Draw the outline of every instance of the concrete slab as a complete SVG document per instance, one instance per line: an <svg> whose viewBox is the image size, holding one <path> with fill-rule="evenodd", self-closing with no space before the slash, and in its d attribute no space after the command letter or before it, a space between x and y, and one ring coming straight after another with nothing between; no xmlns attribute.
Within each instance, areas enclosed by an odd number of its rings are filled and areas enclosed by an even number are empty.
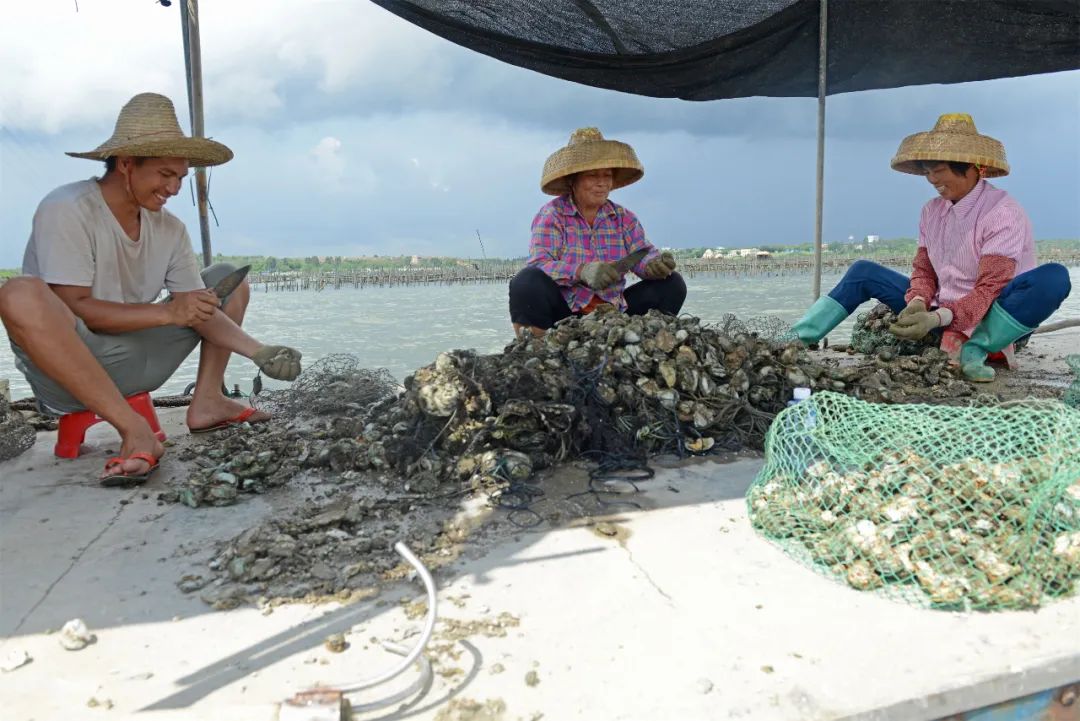
<svg viewBox="0 0 1080 721"><path fill-rule="evenodd" d="M1034 613L963 614L917 609L841 586L796 563L752 532L741 496L761 465L755 458L728 463L700 462L662 469L637 497L645 510L617 514L599 533L594 517L508 534L484 534L457 562L440 571L440 620L433 649L435 677L406 704L359 714L358 718L464 719L463 698L506 706L499 719L599 719L931 719L1080 679L1080 599L1065 600ZM279 701L316 684L344 685L392 666L398 658L379 646L383 640L412 644L423 620L408 616L399 600L423 596L416 584L404 584L352 605L297 605L218 612L176 590L175 581L204 564L215 539L226 539L303 498L303 488L285 488L225 509L158 505L155 492L182 466L168 457L151 485L131 491L102 490L93 480L113 436L98 427L91 452L76 461L55 462L51 455L52 434L41 434L34 450L0 467L0 657L24 649L33 662L0 676L5 718L38 720L80 718L275 719ZM63 650L54 631L74 616L83 618L98 638L80 652ZM375 703L418 678L412 669L394 683L355 695L357 704ZM567 468L545 481L550 498L561 497L575 470ZM345 632L350 647L334 654L322 646L327 634ZM178 437L183 412L162 413L167 432Z"/></svg>

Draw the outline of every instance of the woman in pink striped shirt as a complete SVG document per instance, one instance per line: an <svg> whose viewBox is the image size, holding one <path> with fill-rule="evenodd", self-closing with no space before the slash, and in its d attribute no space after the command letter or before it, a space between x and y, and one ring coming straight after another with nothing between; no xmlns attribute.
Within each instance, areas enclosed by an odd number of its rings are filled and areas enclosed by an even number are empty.
<svg viewBox="0 0 1080 721"><path fill-rule="evenodd" d="M897 272L868 261L856 261L829 295L819 299L793 328L803 342L816 343L864 302L874 298L888 305L900 316L890 330L900 338L917 340L930 333L941 334L941 348L958 360L967 379L974 381L993 381L995 371L984 363L989 355L1000 352L1011 362L1013 342L1026 335L1055 312L1071 290L1068 272L1060 263L1037 265L1031 224L1024 209L1010 196L984 179L1008 175L1009 168L1001 142L978 133L969 114L948 114L940 116L933 130L906 137L890 165L898 171L925 176L939 194L922 208L917 251L910 279Z"/></svg>
<svg viewBox="0 0 1080 721"><path fill-rule="evenodd" d="M541 183L541 191L558 197L544 205L533 220L528 263L509 283L509 308L516 335L527 329L538 337L564 317L587 314L603 303L630 314L643 314L652 308L677 315L685 299L686 289L671 252L661 252L646 239L644 230L634 213L608 199L611 190L632 184L643 176L643 167L630 145L604 138L597 128L581 128L573 132L568 145L553 153L545 163ZM627 289L624 276L628 269L643 280ZM619 262L638 251L642 256L626 269Z"/></svg>

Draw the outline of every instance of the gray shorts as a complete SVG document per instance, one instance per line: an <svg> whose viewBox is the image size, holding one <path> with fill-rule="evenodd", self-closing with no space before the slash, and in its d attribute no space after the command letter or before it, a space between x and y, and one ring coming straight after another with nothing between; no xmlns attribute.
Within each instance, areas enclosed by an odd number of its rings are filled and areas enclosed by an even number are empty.
<svg viewBox="0 0 1080 721"><path fill-rule="evenodd" d="M124 396L155 390L163 385L201 341L201 336L190 327L166 326L113 335L96 333L88 329L82 319L76 318L76 332ZM43 412L59 415L86 409L82 404L60 385L47 376L31 362L22 349L12 341L11 345L15 358L15 365L25 376L33 391L38 404ZM201 274L205 285L210 288L236 267L227 263L217 263L202 270Z"/></svg>

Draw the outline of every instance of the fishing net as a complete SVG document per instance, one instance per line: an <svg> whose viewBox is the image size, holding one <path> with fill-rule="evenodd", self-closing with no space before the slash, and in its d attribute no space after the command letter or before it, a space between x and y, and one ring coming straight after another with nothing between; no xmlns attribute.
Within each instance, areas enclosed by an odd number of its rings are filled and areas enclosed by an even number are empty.
<svg viewBox="0 0 1080 721"><path fill-rule="evenodd" d="M29 449L35 442L35 429L27 422L19 411L13 409L5 397L0 396L0 461L8 460L17 456Z"/></svg>
<svg viewBox="0 0 1080 721"><path fill-rule="evenodd" d="M332 354L321 359L304 371L289 388L279 390L261 391L253 395L252 404L256 407L279 416L293 417L302 415L311 416L329 416L364 412L374 403L392 397L400 388L387 369L369 369L362 367L356 357L348 354Z"/></svg>
<svg viewBox="0 0 1080 721"><path fill-rule="evenodd" d="M825 391L779 414L766 439L766 464L748 491L748 509L753 525L791 555L857 590L874 590L921 606L955 609L996 610L1032 608L1077 591L1080 566L1080 413L1056 401L1025 401L995 406L959 407L872 404Z"/></svg>
<svg viewBox="0 0 1080 721"><path fill-rule="evenodd" d="M1080 409L1080 354L1075 354L1067 357L1066 361L1076 377L1075 381L1072 384L1065 392L1063 399L1066 404L1076 409Z"/></svg>

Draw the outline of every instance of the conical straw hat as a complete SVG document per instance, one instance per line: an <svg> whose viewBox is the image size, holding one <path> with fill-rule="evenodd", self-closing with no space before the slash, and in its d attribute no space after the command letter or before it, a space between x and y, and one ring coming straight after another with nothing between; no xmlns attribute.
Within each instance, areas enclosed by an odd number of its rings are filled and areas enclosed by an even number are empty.
<svg viewBox="0 0 1080 721"><path fill-rule="evenodd" d="M892 169L911 174L925 175L921 161L972 163L983 168L983 177L998 177L1007 175L1010 170L1002 143L991 137L979 134L971 116L965 113L942 114L931 131L917 133L904 138L891 164Z"/></svg>
<svg viewBox="0 0 1080 721"><path fill-rule="evenodd" d="M177 157L187 159L192 167L214 166L224 163L233 157L232 151L221 143L208 139L185 136L180 127L173 104L167 97L154 93L142 93L135 96L125 104L118 116L113 135L93 151L85 152L68 152L69 156L86 159L101 160L117 156L148 157Z"/></svg>
<svg viewBox="0 0 1080 721"><path fill-rule="evenodd" d="M550 195L562 195L570 190L568 176L585 171L609 168L614 169L614 180L613 189L627 186L641 179L644 174L644 169L631 146L622 142L604 139L600 131L594 127L577 128L571 135L568 144L551 155L544 164L541 182L541 191Z"/></svg>

